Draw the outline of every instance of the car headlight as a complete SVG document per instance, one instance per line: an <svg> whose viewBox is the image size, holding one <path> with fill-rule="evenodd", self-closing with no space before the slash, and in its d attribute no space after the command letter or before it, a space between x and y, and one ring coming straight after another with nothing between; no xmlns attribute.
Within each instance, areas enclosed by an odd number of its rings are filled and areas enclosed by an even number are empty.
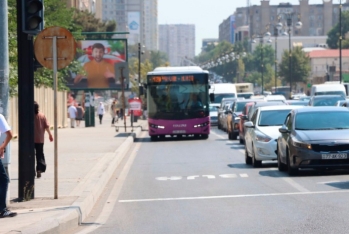
<svg viewBox="0 0 349 234"><path fill-rule="evenodd" d="M150 127L153 128L165 129L165 126L162 126L153 124L149 124Z"/></svg>
<svg viewBox="0 0 349 234"><path fill-rule="evenodd" d="M204 127L209 125L209 122L205 122L205 123L194 125L194 128Z"/></svg>
<svg viewBox="0 0 349 234"><path fill-rule="evenodd" d="M303 142L297 140L293 138L292 141L292 145L298 148L309 149L309 150L312 149L311 144L310 144Z"/></svg>
<svg viewBox="0 0 349 234"><path fill-rule="evenodd" d="M256 136L256 141L263 142L268 142L272 140L272 138L270 138L270 137L266 135L261 132L257 132L256 130L255 134L256 132L255 138Z"/></svg>

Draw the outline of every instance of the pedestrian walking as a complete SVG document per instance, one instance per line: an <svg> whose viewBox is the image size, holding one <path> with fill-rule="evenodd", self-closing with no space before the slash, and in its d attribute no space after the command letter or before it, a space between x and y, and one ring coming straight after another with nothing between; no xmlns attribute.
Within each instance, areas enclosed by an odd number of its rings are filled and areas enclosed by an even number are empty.
<svg viewBox="0 0 349 234"><path fill-rule="evenodd" d="M112 128L114 125L115 121L118 122L118 116L116 114L116 103L117 102L113 101L110 108L111 118L112 116L112 123L111 121Z"/></svg>
<svg viewBox="0 0 349 234"><path fill-rule="evenodd" d="M83 108L80 103L79 103L77 107L76 106L77 111L76 124L78 128L80 125L80 123L83 118L85 112Z"/></svg>
<svg viewBox="0 0 349 234"><path fill-rule="evenodd" d="M105 108L103 103L101 102L100 102L98 107L97 109L97 113L99 117L100 124L102 124L103 115L105 114Z"/></svg>
<svg viewBox="0 0 349 234"><path fill-rule="evenodd" d="M36 160L36 172L37 178L41 178L41 173L44 173L46 170L46 165L43 148L44 146L44 138L45 130L49 135L49 139L51 143L53 141L53 137L50 131L49 124L47 120L45 115L41 112L39 110L39 104L36 102L34 102L34 111L35 115L34 120L34 141Z"/></svg>
<svg viewBox="0 0 349 234"><path fill-rule="evenodd" d="M77 114L77 110L75 106L73 105L75 104L71 104L69 108L68 107L68 112L71 124L71 128L74 128L75 126L75 122Z"/></svg>
<svg viewBox="0 0 349 234"><path fill-rule="evenodd" d="M12 134L11 129L7 122L2 114L0 114L0 137L2 133L7 135L4 141L0 146L0 218L14 217L18 214L15 212L11 212L6 206L6 198L9 180L9 178L6 172L2 162L1 159L4 158L5 148L12 138Z"/></svg>
<svg viewBox="0 0 349 234"><path fill-rule="evenodd" d="M120 108L120 117L122 121L124 118L124 112L123 108Z"/></svg>

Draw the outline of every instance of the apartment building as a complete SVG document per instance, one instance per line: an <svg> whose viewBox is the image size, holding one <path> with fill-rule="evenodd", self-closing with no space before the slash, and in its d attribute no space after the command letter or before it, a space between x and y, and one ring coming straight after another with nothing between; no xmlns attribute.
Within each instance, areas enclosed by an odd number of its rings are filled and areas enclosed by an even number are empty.
<svg viewBox="0 0 349 234"><path fill-rule="evenodd" d="M259 5L253 5L249 7L245 7L237 8L235 14L235 21L236 27L239 27L249 25L250 36L264 33L266 31L272 27L280 21L285 25L286 25L286 17L285 13L289 13L293 14L292 21L293 19L292 35L297 36L324 36L330 31L332 27L338 23L339 19L339 1L323 0L323 4L309 4L309 0L299 0L299 4L295 5L286 2L275 5L270 5L270 0L261 0ZM349 0L342 0L343 5L342 10L344 11L349 10ZM296 29L295 24L299 19L302 23L302 29ZM284 27L283 31L288 30Z"/></svg>
<svg viewBox="0 0 349 234"><path fill-rule="evenodd" d="M86 10L92 13L94 13L97 18L101 19L102 15L102 0L67 0L67 6L69 7L73 7L83 11Z"/></svg>
<svg viewBox="0 0 349 234"><path fill-rule="evenodd" d="M166 53L168 55L169 61L171 66L180 66L186 64L195 57L195 25L189 24L168 24L164 25L159 25L159 50Z"/></svg>
<svg viewBox="0 0 349 234"><path fill-rule="evenodd" d="M115 20L117 23L117 31L122 32L128 32L131 33L127 36L129 45L141 43L145 46L147 50L158 50L158 25L157 4L157 0L102 0L102 20Z"/></svg>

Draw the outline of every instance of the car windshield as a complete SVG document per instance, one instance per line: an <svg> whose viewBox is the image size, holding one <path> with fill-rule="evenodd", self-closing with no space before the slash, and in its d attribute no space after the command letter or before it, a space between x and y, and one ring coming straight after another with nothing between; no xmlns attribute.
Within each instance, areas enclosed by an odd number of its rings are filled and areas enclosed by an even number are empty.
<svg viewBox="0 0 349 234"><path fill-rule="evenodd" d="M291 110L269 110L267 111L261 111L258 124L260 126L282 126L285 121L286 117L290 111Z"/></svg>
<svg viewBox="0 0 349 234"><path fill-rule="evenodd" d="M252 93L239 93L238 92L237 97L242 97L246 99L248 99L254 94Z"/></svg>
<svg viewBox="0 0 349 234"><path fill-rule="evenodd" d="M321 92L316 92L315 96L316 94L316 96L323 95L344 95L345 97L345 93L342 91L325 91Z"/></svg>
<svg viewBox="0 0 349 234"><path fill-rule="evenodd" d="M211 106L210 104L209 109L209 111L212 112L217 112L218 111L218 107L216 106Z"/></svg>
<svg viewBox="0 0 349 234"><path fill-rule="evenodd" d="M326 130L345 129L349 129L349 112L338 111L334 111L330 110L329 111L313 112L303 113L299 113L296 115L295 122L295 129L298 130Z"/></svg>
<svg viewBox="0 0 349 234"><path fill-rule="evenodd" d="M222 99L225 98L235 98L235 94L233 93L229 93L231 94L215 94L214 103L221 103Z"/></svg>
<svg viewBox="0 0 349 234"><path fill-rule="evenodd" d="M337 101L345 99L342 97L338 96L338 97L318 98L319 99L315 98L314 98L313 102L313 106L336 106Z"/></svg>
<svg viewBox="0 0 349 234"><path fill-rule="evenodd" d="M246 102L237 102L234 109L234 112L242 112L246 104Z"/></svg>

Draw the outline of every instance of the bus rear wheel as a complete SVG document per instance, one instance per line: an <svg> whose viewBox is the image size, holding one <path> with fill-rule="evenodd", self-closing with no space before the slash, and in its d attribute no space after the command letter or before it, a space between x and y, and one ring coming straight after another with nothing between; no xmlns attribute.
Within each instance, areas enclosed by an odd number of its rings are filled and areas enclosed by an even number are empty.
<svg viewBox="0 0 349 234"><path fill-rule="evenodd" d="M202 133L201 138L206 140L207 138L208 140L209 135L207 134L203 134Z"/></svg>

